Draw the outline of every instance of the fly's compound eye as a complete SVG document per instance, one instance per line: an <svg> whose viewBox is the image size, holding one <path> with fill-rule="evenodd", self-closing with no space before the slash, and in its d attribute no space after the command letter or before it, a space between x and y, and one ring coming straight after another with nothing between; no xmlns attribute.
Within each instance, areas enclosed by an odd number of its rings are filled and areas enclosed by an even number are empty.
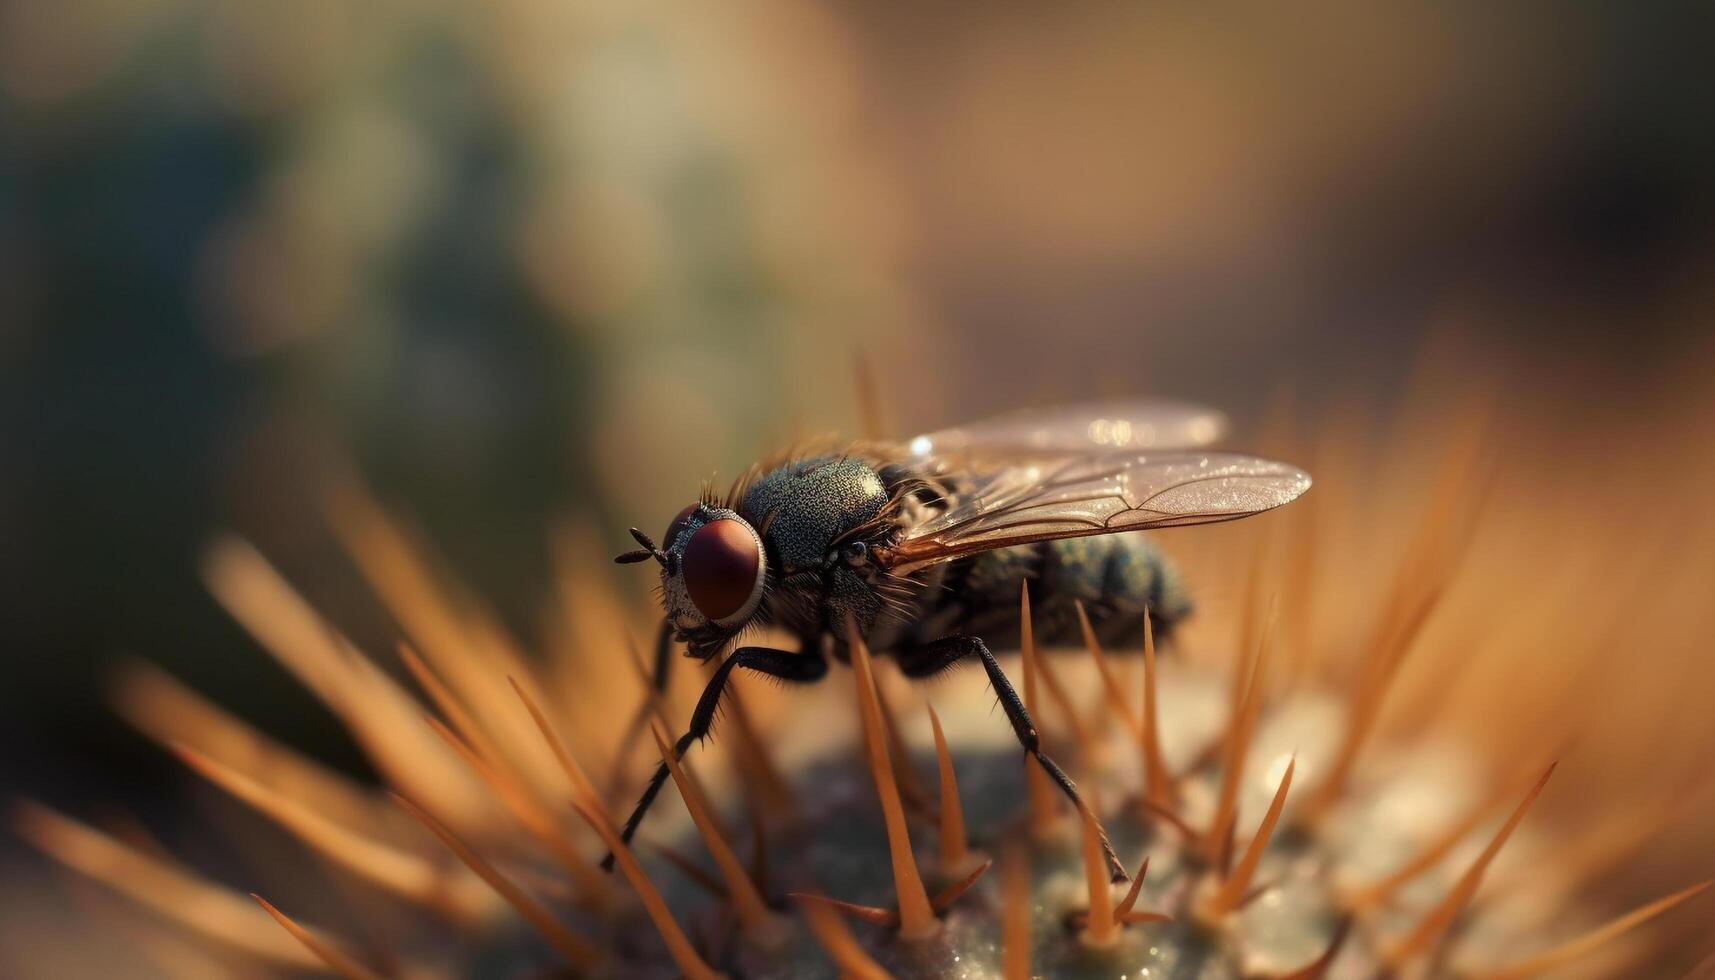
<svg viewBox="0 0 1715 980"><path fill-rule="evenodd" d="M671 549L679 534L683 532L688 523L689 519L698 509L699 504L693 504L686 507L677 514L670 523L665 534L659 545L664 550Z"/></svg>
<svg viewBox="0 0 1715 980"><path fill-rule="evenodd" d="M699 612L716 625L729 626L741 622L753 612L762 595L765 567L761 540L747 522L734 518L721 518L704 524L695 531L683 549L683 578L686 591Z"/></svg>

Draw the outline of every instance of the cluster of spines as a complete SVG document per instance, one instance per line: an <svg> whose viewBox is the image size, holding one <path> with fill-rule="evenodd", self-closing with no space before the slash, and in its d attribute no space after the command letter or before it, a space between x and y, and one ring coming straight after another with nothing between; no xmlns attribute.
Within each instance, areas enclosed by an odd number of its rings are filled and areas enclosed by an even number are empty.
<svg viewBox="0 0 1715 980"><path fill-rule="evenodd" d="M608 954L600 942L569 927L534 893L558 889L598 918L615 914L616 895L557 812L549 780L609 848L680 973L697 978L717 975L630 850L621 844L602 798L542 709L542 687L498 633L475 626L414 560L405 538L359 497L344 507L355 553L424 652L401 646L401 661L442 717L423 718L415 700L328 628L253 550L231 542L211 562L210 581L223 602L342 717L394 787L396 804L456 856L464 870L450 868L376 831L387 822L367 796L256 735L157 674L138 669L124 689L133 720L177 751L193 769L262 812L347 870L455 922L480 923L503 902L576 969L598 969ZM1231 721L1221 744L1220 792L1211 825L1195 829L1177 812L1175 779L1162 761L1155 705L1155 650L1146 628L1141 713L1135 712L1089 629L1086 642L1114 716L1136 740L1144 769L1140 805L1205 861L1212 884L1186 912L1198 923L1215 925L1255 896L1254 875L1291 791L1295 764L1287 765L1265 817L1241 851L1234 839L1239 778L1267 685L1273 617L1258 617L1253 593L1231 689ZM955 772L936 718L941 870L961 869L950 886L931 898L916 865L900 783L909 782L900 737L874 682L868 652L854 636L853 675L868 762L885 817L898 901L890 910L804 893L797 896L804 924L844 974L871 977L885 972L843 925L843 914L891 927L907 942L935 933L941 915L989 868L965 843ZM301 926L259 897L262 912L285 929L275 940L253 929L233 894L198 878L165 857L31 804L15 809L16 829L49 853L212 939L285 965L319 964L346 977L373 977L397 957L363 957L326 932ZM1439 591L1447 565L1433 545L1446 539L1448 517L1439 514L1423 527L1378 628L1371 668L1354 690L1345 739L1306 811L1312 821L1340 798L1390 680ZM773 943L791 925L724 838L692 770L665 749L665 707L656 703L653 735L719 873L708 885L730 901L746 941ZM1394 968L1434 958L1492 862L1547 782L1550 765L1443 899L1380 954ZM1100 856L1096 792L1079 815L1090 900L1077 926L1090 947L1110 945L1118 930L1167 918L1135 907L1142 875L1116 903ZM1484 806L1393 874L1341 896L1348 915L1327 951L1289 976L1314 978L1326 970L1356 922L1446 855L1490 810ZM482 825L501 811L532 837L565 876L557 883L488 860L457 828ZM1645 905L1560 946L1483 974L1487 978L1531 976L1578 956L1703 891L1705 883ZM1009 978L1029 975L1029 934L1022 844L1003 847L1003 970ZM1100 749L1049 659L1036 652L1024 595L1024 698L1040 720L1039 685L1055 703L1083 757ZM755 784L772 793L788 793L740 707L730 734ZM1039 832L1060 820L1053 791L1031 767L1027 824Z"/></svg>

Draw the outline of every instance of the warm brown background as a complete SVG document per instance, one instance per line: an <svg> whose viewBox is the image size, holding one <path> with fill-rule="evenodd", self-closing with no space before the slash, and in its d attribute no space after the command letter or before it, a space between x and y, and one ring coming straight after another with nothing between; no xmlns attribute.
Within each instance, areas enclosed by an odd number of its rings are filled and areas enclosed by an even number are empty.
<svg viewBox="0 0 1715 980"><path fill-rule="evenodd" d="M0 781L61 802L172 800L177 772L110 721L100 702L103 666L121 653L146 657L322 755L353 758L319 712L212 606L195 577L197 554L213 530L236 526L278 559L329 612L378 645L391 635L319 524L316 475L352 456L386 498L415 516L522 633L532 634L547 580L546 532L568 512L605 531L660 524L715 470L727 474L782 438L853 423L852 364L860 351L874 364L894 423L905 428L1094 391L1172 393L1226 406L1259 438L1296 405L1295 432L1364 424L1399 392L1427 338L1454 338L1455 358L1529 408L1520 445L1541 457L1496 487L1520 522L1520 549L1554 547L1662 586L1648 645L1615 633L1614 669L1711 689L1702 655L1710 527L1709 281L1715 143L1709 130L1708 13L1693 6L1330 2L1216 11L1185 4L677 5L516 0L481 5L347 0L0 0L0 745ZM1494 577L1528 603L1530 575ZM1639 601L1593 588L1592 605Z"/></svg>

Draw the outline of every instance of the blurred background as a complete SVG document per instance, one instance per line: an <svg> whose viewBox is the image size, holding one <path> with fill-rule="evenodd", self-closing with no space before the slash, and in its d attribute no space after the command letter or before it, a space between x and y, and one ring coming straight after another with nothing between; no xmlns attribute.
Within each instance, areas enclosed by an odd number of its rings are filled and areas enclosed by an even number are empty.
<svg viewBox="0 0 1715 980"><path fill-rule="evenodd" d="M1715 10L1700 5L1325 3L1214 9L1182 4L639 4L598 0L0 0L0 785L66 805L167 806L187 776L115 720L103 697L107 667L123 656L143 657L315 755L355 765L355 754L319 709L213 604L197 575L201 549L222 529L254 539L319 605L374 649L394 635L323 525L324 477L355 466L526 639L538 635L555 531L572 521L604 556L632 523L653 532L714 473L720 481L791 436L855 427L854 364L868 360L889 422L901 432L1091 392L1184 396L1228 409L1254 435L1293 405L1310 426L1346 405L1388 406L1425 350L1441 350L1443 376L1467 366L1559 426L1564 481L1635 481L1636 504L1711 450L1715 135L1707 51ZM1629 477L1595 458L1637 434L1665 458ZM1678 513L1706 541L1710 518L1691 505Z"/></svg>

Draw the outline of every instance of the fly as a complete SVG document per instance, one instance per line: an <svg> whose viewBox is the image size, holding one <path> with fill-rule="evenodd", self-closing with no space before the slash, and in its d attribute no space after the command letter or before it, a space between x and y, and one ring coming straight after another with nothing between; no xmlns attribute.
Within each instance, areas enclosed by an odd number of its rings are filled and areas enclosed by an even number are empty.
<svg viewBox="0 0 1715 980"><path fill-rule="evenodd" d="M640 549L618 556L620 564L654 559L660 567L664 623L656 659L654 685L664 690L673 638L700 662L716 658L746 632L770 626L796 639L795 650L740 644L721 661L700 697L686 731L672 748L677 757L708 735L727 681L741 667L793 684L813 683L828 674L828 659L849 660L848 623L876 653L890 653L907 678L929 678L969 658L980 661L1021 746L1075 805L1082 805L1073 781L1040 747L1035 725L991 651L1018 645L1020 588L1030 583L1038 634L1047 644L1072 639L1080 602L1100 636L1140 626L1145 612L1164 633L1191 610L1172 563L1134 531L1239 519L1288 503L1311 487L1310 475L1294 466L1246 455L1205 450L1225 431L1221 414L1197 406L1161 401L1122 401L1018 412L893 443L857 443L837 452L801 450L752 468L721 498L710 494L677 514L658 543L633 527ZM629 842L669 774L663 762L647 785L622 832ZM1103 839L1115 881L1127 875Z"/></svg>

